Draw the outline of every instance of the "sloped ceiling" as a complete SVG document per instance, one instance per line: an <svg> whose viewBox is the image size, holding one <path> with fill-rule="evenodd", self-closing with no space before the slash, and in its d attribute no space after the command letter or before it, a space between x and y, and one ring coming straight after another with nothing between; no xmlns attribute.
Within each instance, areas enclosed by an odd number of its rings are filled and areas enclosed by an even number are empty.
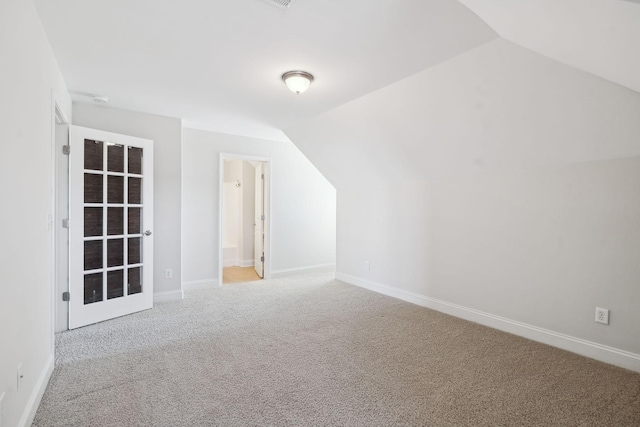
<svg viewBox="0 0 640 427"><path fill-rule="evenodd" d="M263 0L212 1L208 0L55 0L34 0L35 4L67 84L76 102L90 102L90 95L104 95L110 98L110 106L182 118L185 126L221 132L272 139L286 139L280 130L430 67L496 38L497 34L462 4L448 0L352 0L341 2L321 0L297 0L289 10L282 10ZM316 79L309 91L297 97L286 89L280 78L283 72L300 68L313 73Z"/></svg>
<svg viewBox="0 0 640 427"><path fill-rule="evenodd" d="M548 166L640 155L640 18L640 3L615 0L486 0L480 1L460 0L491 26L501 37L407 78L315 117L288 128L284 131L337 188L432 180L484 170Z"/></svg>
<svg viewBox="0 0 640 427"><path fill-rule="evenodd" d="M544 57L503 39L497 39L464 54L285 130L286 134L337 188L397 185L401 183L424 182L489 170L495 171L565 164L640 155L640 94L600 78Z"/></svg>
<svg viewBox="0 0 640 427"><path fill-rule="evenodd" d="M501 37L548 57L591 73L636 91L640 93L640 0L520 0L516 1L492 0L459 0L491 26Z"/></svg>

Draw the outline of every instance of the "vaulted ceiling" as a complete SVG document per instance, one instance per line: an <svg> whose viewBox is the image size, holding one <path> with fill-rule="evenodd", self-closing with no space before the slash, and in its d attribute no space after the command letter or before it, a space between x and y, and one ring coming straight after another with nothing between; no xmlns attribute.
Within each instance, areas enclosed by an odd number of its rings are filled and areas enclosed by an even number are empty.
<svg viewBox="0 0 640 427"><path fill-rule="evenodd" d="M289 9L282 9L265 0L210 1L128 0L34 0L68 87L76 102L90 102L93 95L108 96L110 106L182 118L188 127L270 139L287 139L282 130L460 55L499 37L542 55L640 92L640 0L375 0L353 0L335 3L322 0L296 0ZM289 92L279 79L283 72L299 68L314 73L316 80L309 91L298 97Z"/></svg>
<svg viewBox="0 0 640 427"><path fill-rule="evenodd" d="M640 92L640 0L623 1L619 0L521 0L517 1L491 0L459 0L486 22L503 38L550 58L593 74L634 90Z"/></svg>
<svg viewBox="0 0 640 427"><path fill-rule="evenodd" d="M265 0L212 1L208 0L142 0L138 1L120 0L34 0L70 92L76 101L90 102L92 94L108 96L111 106L183 118L186 126L223 132L274 139L284 139L281 129L313 116L439 63L497 37L494 31L463 5L452 0L353 0L342 2L319 0L298 0L286 11ZM311 89L301 97L287 90L279 77L293 68L312 72L316 79Z"/></svg>

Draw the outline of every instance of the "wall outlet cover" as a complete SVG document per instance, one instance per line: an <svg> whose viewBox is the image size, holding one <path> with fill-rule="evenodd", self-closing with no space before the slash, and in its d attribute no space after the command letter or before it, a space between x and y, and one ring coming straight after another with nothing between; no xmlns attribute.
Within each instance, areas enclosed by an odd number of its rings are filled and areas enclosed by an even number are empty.
<svg viewBox="0 0 640 427"><path fill-rule="evenodd" d="M608 325L609 323L609 310L605 308L596 307L595 318L596 322Z"/></svg>

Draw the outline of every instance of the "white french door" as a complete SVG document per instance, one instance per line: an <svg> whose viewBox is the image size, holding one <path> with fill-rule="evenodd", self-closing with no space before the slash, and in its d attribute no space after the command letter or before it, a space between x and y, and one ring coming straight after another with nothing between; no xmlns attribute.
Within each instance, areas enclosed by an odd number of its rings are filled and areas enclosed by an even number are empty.
<svg viewBox="0 0 640 427"><path fill-rule="evenodd" d="M70 201L69 226L70 230L69 325L71 329L151 308L153 303L153 141L75 126L69 126L70 157L69 161Z"/></svg>

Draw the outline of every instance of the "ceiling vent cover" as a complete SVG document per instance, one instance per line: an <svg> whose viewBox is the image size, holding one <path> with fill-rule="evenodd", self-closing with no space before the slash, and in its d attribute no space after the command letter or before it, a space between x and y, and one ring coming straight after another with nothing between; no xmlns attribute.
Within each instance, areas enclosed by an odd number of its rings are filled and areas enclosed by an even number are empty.
<svg viewBox="0 0 640 427"><path fill-rule="evenodd" d="M296 1L294 0L264 0L271 4L283 9L287 9Z"/></svg>

